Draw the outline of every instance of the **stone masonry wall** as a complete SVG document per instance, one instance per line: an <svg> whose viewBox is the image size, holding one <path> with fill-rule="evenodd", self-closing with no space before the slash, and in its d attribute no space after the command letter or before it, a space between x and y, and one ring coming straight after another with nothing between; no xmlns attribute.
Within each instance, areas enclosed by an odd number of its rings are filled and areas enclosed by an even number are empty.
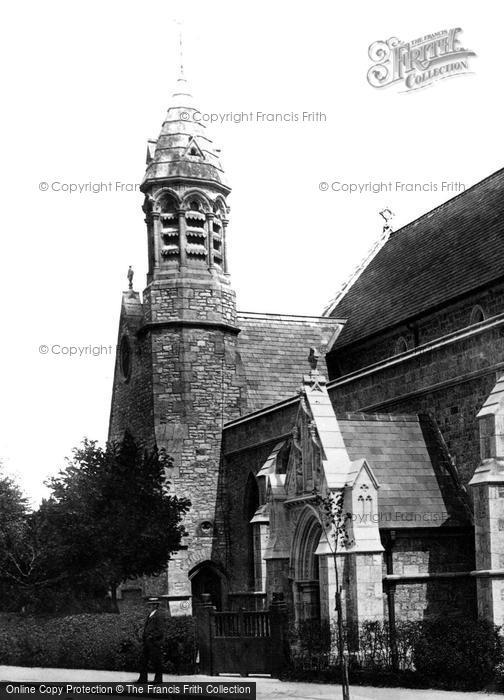
<svg viewBox="0 0 504 700"><path fill-rule="evenodd" d="M244 516L246 485L250 473L257 474L278 441L290 434L298 407L296 402L249 420L227 427L224 432L225 471L222 475L223 485L219 502L221 506L216 519L217 538L214 542L213 555L229 572L229 591L244 591L248 588L249 556L247 541L247 524ZM403 575L449 572L466 572L474 569L474 550L472 530L462 531L454 530L447 534L428 532L401 533L394 542L393 573ZM398 619L421 619L426 616L464 611L471 615L475 608L475 586L473 578L400 582L396 586L396 614ZM292 592L288 577L288 560L268 560L268 593L282 589L292 605ZM385 615L387 603L384 595ZM387 572L384 563L383 576Z"/></svg>
<svg viewBox="0 0 504 700"><path fill-rule="evenodd" d="M187 574L196 565L216 557L212 551L217 534L216 515L217 494L221 487L221 445L223 424L227 421L239 417L246 406L245 380L237 347L236 317L234 293L227 284L215 276L207 274L201 278L187 273L153 284L145 291L147 331L151 339L153 384L154 424L157 443L174 461L169 473L174 494L190 498L192 506L184 521L188 536L183 540L187 550L179 552L169 564L168 591L172 596L191 593Z"/></svg>
<svg viewBox="0 0 504 700"><path fill-rule="evenodd" d="M409 349L432 341L443 336L471 325L471 312L476 305L481 306L486 318L504 313L504 283L498 283L492 288L473 294L455 302L442 309L427 315L413 322L401 324L376 336L335 352L328 360L331 379L354 371L391 357L395 355L395 345L402 336L406 341Z"/></svg>
<svg viewBox="0 0 504 700"><path fill-rule="evenodd" d="M249 577L248 525L245 515L246 486L250 474L257 474L277 443L292 432L299 404L295 403L251 420L228 427L224 430L223 449L225 460L225 470L222 476L222 486L219 491L220 495L216 524L218 537L214 544L214 557L222 562L229 574L229 591L243 591L249 589ZM278 577L278 588L273 589L271 579L268 585L268 591L283 590L286 575L283 564L276 565L268 561L268 571Z"/></svg>
<svg viewBox="0 0 504 700"><path fill-rule="evenodd" d="M212 532L200 526L205 522L214 523L220 472L220 453L223 422L233 410L238 413L240 409L241 388L236 377L236 336L227 335L220 331L195 328L153 330L154 384L154 409L157 440L174 460L174 466L170 473L174 494L190 497L193 506L184 521L189 534L185 541L191 556L189 568L212 557ZM172 578L170 593L182 593L187 587L187 575ZM179 569L188 571L181 559Z"/></svg>
<svg viewBox="0 0 504 700"><path fill-rule="evenodd" d="M147 288L144 294L145 306L145 322L159 322L177 319L187 320L191 319L226 323L232 325L236 325L236 314L235 293L230 287L209 277L201 278L185 276L175 276L168 280L164 280L158 284L154 283Z"/></svg>
<svg viewBox="0 0 504 700"><path fill-rule="evenodd" d="M429 533L427 536L417 533L410 536L405 532L393 542L392 567L392 574L405 575L468 572L474 570L474 548L472 531L464 532L456 532L444 534ZM400 620L422 619L443 614L465 613L474 617L476 608L476 592L475 579L468 577L461 578L431 579L420 581L409 580L397 583L395 596L396 618ZM384 576L386 571L384 563Z"/></svg>
<svg viewBox="0 0 504 700"><path fill-rule="evenodd" d="M366 375L338 379L329 386L329 392L336 411L412 414L427 413L435 418L464 483L469 481L479 461L479 442L476 415L494 386L497 376L504 368L504 339L503 326L497 326L467 338L457 340L447 345L403 359L396 364L379 366Z"/></svg>
<svg viewBox="0 0 504 700"><path fill-rule="evenodd" d="M152 379L150 338L140 338L136 335L141 322L141 317L129 317L123 308L120 320L118 338L118 349L124 335L129 339L131 354L131 372L128 379L124 378L121 372L119 352L117 352L114 379L108 440L113 441L119 441L123 439L125 431L128 430L141 445L151 449L154 445Z"/></svg>
<svg viewBox="0 0 504 700"><path fill-rule="evenodd" d="M419 620L443 616L464 614L470 617L476 617L476 583L474 579L469 577L454 579L441 579L418 582L402 582L397 584L395 594L396 621Z"/></svg>

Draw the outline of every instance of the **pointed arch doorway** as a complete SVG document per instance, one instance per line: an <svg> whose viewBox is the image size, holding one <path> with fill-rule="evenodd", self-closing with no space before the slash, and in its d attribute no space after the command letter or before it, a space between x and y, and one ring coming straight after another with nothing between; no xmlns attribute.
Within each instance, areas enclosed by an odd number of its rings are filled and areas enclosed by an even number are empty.
<svg viewBox="0 0 504 700"><path fill-rule="evenodd" d="M202 594L209 594L212 603L218 611L222 610L223 604L223 575L212 562L207 561L199 564L192 569L189 573L189 578L191 582L191 590L193 605L198 605L201 601Z"/></svg>
<svg viewBox="0 0 504 700"><path fill-rule="evenodd" d="M307 507L299 518L295 533L291 558L293 567L294 579L293 583L294 589L295 611L296 621L319 620L321 616L320 593L319 558L315 553L317 549L322 532L322 527L313 509Z"/></svg>

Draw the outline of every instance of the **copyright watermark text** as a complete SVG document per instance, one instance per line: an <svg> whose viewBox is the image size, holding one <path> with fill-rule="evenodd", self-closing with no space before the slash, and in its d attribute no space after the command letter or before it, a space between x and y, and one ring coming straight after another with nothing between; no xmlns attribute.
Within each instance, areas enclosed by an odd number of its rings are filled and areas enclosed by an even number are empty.
<svg viewBox="0 0 504 700"><path fill-rule="evenodd" d="M181 119L185 121L192 121L200 123L216 123L220 124L229 123L239 124L254 123L262 124L269 123L318 123L327 121L327 114L321 111L283 112L246 111L214 112L206 113L195 110L193 111L182 111L180 114Z"/></svg>
<svg viewBox="0 0 504 700"><path fill-rule="evenodd" d="M115 351L115 346L111 345L93 345L49 344L40 344L38 348L39 355L47 355L69 357L92 357L112 355Z"/></svg>
<svg viewBox="0 0 504 700"><path fill-rule="evenodd" d="M140 192L140 184L136 183L117 181L98 181L76 182L71 182L59 180L41 181L38 184L38 189L43 192L50 192L70 194L81 194L90 193L94 194L107 193Z"/></svg>
<svg viewBox="0 0 504 700"><path fill-rule="evenodd" d="M395 181L380 181L352 182L341 180L335 180L333 181L321 181L318 186L319 190L324 192L329 191L346 194L366 194L370 193L374 194L389 193L440 192L450 194L456 194L462 192L466 189L466 185L462 182L458 181L442 181L438 182L432 181L417 182Z"/></svg>

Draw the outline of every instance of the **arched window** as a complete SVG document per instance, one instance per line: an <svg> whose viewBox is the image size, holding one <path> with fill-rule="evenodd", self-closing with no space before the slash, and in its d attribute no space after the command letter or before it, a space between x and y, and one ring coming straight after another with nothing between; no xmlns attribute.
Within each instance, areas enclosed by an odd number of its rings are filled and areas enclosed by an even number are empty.
<svg viewBox="0 0 504 700"><path fill-rule="evenodd" d="M257 562L258 555L257 548L257 525L251 522L259 506L259 491L256 479L252 473L248 478L245 490L245 500L244 509L245 521L247 525L247 542L248 564L248 585L251 590L256 590L257 569L261 562Z"/></svg>
<svg viewBox="0 0 504 700"><path fill-rule="evenodd" d="M124 381L128 381L130 377L131 373L131 351L129 339L126 335L123 335L120 342L119 362L120 366L121 373Z"/></svg>
<svg viewBox="0 0 504 700"><path fill-rule="evenodd" d="M405 352L409 350L408 344L404 336L400 336L396 341L395 343L394 350L394 354L397 355Z"/></svg>
<svg viewBox="0 0 504 700"><path fill-rule="evenodd" d="M202 208L201 204L198 199L195 198L190 200L188 207L189 211L201 212Z"/></svg>
<svg viewBox="0 0 504 700"><path fill-rule="evenodd" d="M186 222L186 241L187 245L186 249L188 258L195 261L206 262L207 256L207 244L206 217L204 207L201 200L196 196L191 196L187 203L187 208L185 216Z"/></svg>
<svg viewBox="0 0 504 700"><path fill-rule="evenodd" d="M479 305L475 305L472 309L470 319L470 323L475 324L479 323L485 320L485 314L483 308Z"/></svg>
<svg viewBox="0 0 504 700"><path fill-rule="evenodd" d="M213 249L212 253L213 257L213 263L219 267L223 266L224 229L223 221L225 218L225 210L224 205L219 199L215 203L213 208L214 216L212 224L213 230L213 234L212 238L213 244Z"/></svg>
<svg viewBox="0 0 504 700"><path fill-rule="evenodd" d="M159 203L160 215L160 229L161 245L160 249L162 260L167 262L178 260L180 252L179 243L179 222L176 202L170 195L166 194L161 199Z"/></svg>

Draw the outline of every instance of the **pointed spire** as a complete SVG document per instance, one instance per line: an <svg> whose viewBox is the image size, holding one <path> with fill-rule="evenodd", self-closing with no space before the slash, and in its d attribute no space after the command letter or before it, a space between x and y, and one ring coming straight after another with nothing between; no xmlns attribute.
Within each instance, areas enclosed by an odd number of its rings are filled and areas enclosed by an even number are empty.
<svg viewBox="0 0 504 700"><path fill-rule="evenodd" d="M179 74L178 79L184 79L184 74L183 51L182 30L182 26L180 21L177 21L179 28Z"/></svg>
<svg viewBox="0 0 504 700"><path fill-rule="evenodd" d="M146 192L150 183L173 179L187 178L193 180L203 180L214 183L224 192L229 193L219 156L220 152L214 145L207 131L207 126L195 104L185 74L181 22L177 21L178 28L176 84L158 140L148 142L147 161L147 168L142 185L142 191Z"/></svg>
<svg viewBox="0 0 504 700"><path fill-rule="evenodd" d="M192 106L192 94L185 76L184 67L183 37L182 24L180 20L175 20L178 27L177 60L177 73L176 86L172 96L174 98L178 98L182 97L191 99L191 103L185 100L187 104L184 106Z"/></svg>

